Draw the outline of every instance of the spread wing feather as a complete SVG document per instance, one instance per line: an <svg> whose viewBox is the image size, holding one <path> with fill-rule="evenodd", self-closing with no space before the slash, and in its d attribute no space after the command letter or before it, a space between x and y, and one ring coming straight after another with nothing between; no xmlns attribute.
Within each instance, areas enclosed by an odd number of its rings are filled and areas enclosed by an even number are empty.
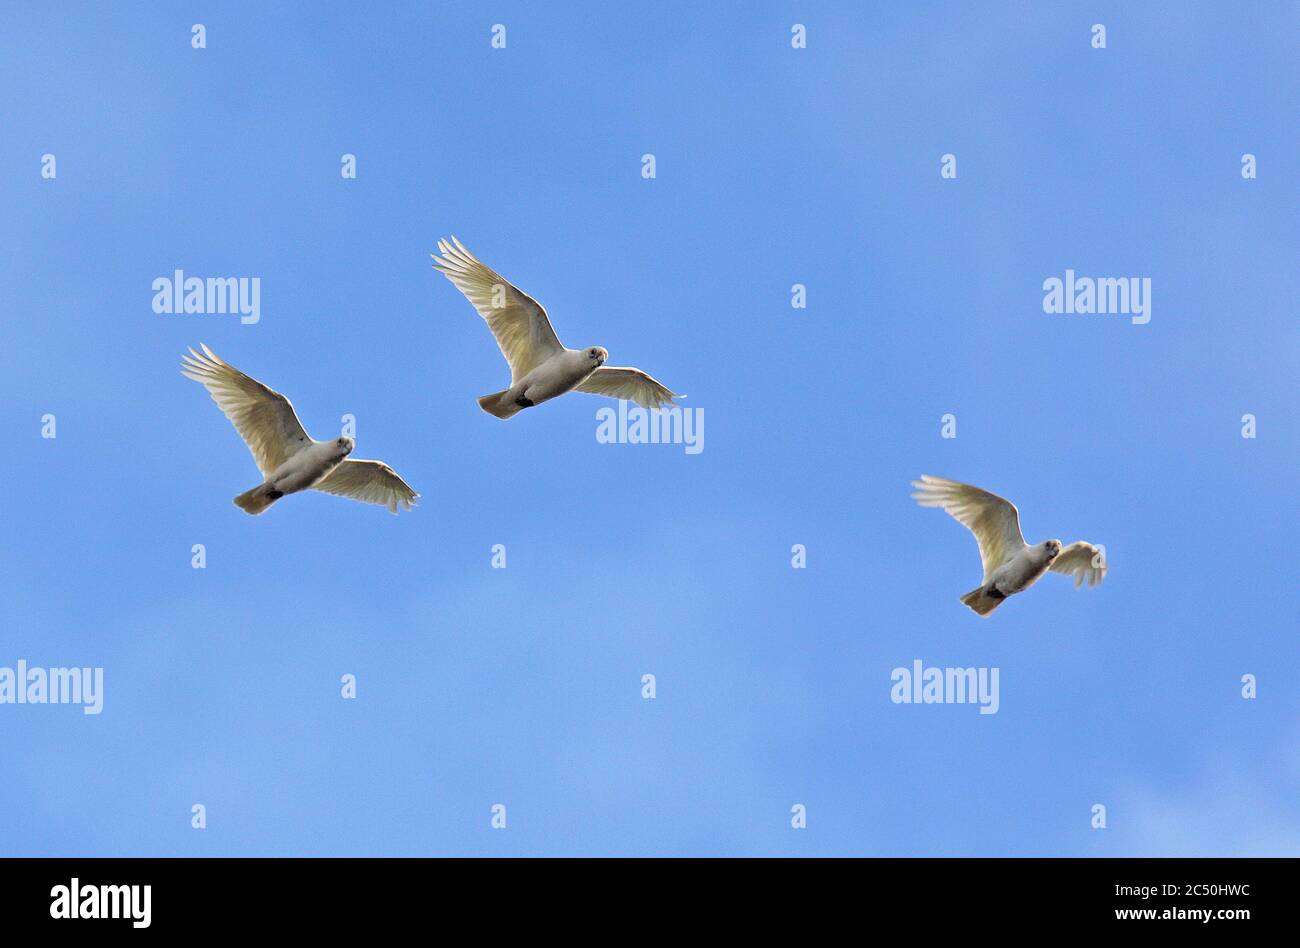
<svg viewBox="0 0 1300 948"><path fill-rule="evenodd" d="M1012 503L992 493L973 486L924 474L912 484L918 490L912 495L921 506L942 508L974 533L979 547L986 584L994 571L1024 547L1025 543L1019 527L1018 510Z"/></svg>
<svg viewBox="0 0 1300 948"><path fill-rule="evenodd" d="M449 240L439 240L438 246L442 256L432 255L435 268L444 274L466 297L489 326L511 370L512 385L534 368L563 349L543 306L477 260L454 236Z"/></svg>
<svg viewBox="0 0 1300 948"><path fill-rule="evenodd" d="M1051 571L1066 574L1073 574L1076 589L1086 580L1090 587L1100 584L1104 579L1108 569L1103 551L1098 547L1085 541L1077 541L1062 549L1050 566Z"/></svg>
<svg viewBox="0 0 1300 948"><path fill-rule="evenodd" d="M685 397L676 394L643 371L635 368L602 366L576 387L576 391L607 396L617 399L630 400L647 409L657 409L663 405L672 403L673 397Z"/></svg>
<svg viewBox="0 0 1300 948"><path fill-rule="evenodd" d="M419 496L391 467L381 461L361 459L346 459L326 477L314 485L313 489L367 503L383 505L392 513L396 514L400 506L409 511Z"/></svg>
<svg viewBox="0 0 1300 948"><path fill-rule="evenodd" d="M286 397L224 362L205 345L201 344L202 354L189 349L189 356L183 356L182 374L204 385L213 399L232 423L249 448L260 471L266 477L294 454L311 443L290 402Z"/></svg>

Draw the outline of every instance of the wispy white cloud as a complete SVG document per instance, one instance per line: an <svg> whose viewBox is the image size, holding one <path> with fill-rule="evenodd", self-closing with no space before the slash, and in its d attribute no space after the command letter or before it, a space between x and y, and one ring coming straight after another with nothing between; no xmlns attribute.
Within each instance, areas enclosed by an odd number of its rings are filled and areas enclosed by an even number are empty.
<svg viewBox="0 0 1300 948"><path fill-rule="evenodd" d="M1110 829L1119 835L1120 843L1115 852L1128 856L1174 857L1179 856L1233 857L1300 856L1300 799L1295 791L1300 784L1300 743L1292 740L1289 749L1250 761L1240 753L1221 749L1213 754L1191 779L1178 787L1155 787L1148 781L1135 781L1108 813Z"/></svg>

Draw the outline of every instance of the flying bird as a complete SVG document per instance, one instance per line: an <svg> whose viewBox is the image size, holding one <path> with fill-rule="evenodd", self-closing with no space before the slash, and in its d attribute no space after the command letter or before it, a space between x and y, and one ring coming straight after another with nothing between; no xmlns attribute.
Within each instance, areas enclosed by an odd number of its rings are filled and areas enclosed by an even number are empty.
<svg viewBox="0 0 1300 948"><path fill-rule="evenodd" d="M921 506L942 508L974 533L978 544L984 573L980 586L961 597L961 602L981 616L987 616L1009 596L1024 591L1049 570L1074 576L1076 589L1086 579L1090 587L1098 584L1105 578L1107 567L1103 551L1091 543L1079 541L1062 548L1061 540L1051 539L1031 546L1026 544L1020 531L1018 510L1010 501L977 487L923 474L920 480L911 483L918 490L912 495Z"/></svg>
<svg viewBox="0 0 1300 948"><path fill-rule="evenodd" d="M379 461L348 458L355 446L351 436L315 442L305 431L287 398L226 363L202 343L202 355L190 348L188 356L183 356L182 375L203 384L248 446L264 479L262 483L234 498L234 503L251 515L261 514L275 501L288 494L313 489L387 507L394 515L402 504L409 510L419 496L387 465Z"/></svg>
<svg viewBox="0 0 1300 948"><path fill-rule="evenodd" d="M442 256L432 255L436 267L462 292L488 324L511 371L511 387L477 399L482 409L504 420L523 410L573 390L637 402L643 408L656 409L679 396L638 368L605 366L609 352L599 345L576 350L562 346L542 306L475 258L454 236L448 241L439 239L438 246Z"/></svg>

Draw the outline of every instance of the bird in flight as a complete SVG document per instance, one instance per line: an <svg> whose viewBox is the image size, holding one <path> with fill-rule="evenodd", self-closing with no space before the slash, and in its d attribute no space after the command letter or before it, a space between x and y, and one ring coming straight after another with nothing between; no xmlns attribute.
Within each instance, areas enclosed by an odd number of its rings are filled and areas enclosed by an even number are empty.
<svg viewBox="0 0 1300 948"><path fill-rule="evenodd" d="M632 401L650 410L672 402L678 395L638 368L605 366L609 352L599 345L575 350L562 346L542 306L478 260L455 237L437 242L442 256L432 255L436 267L462 292L488 324L512 373L509 388L477 399L482 409L504 420L523 410L573 390Z"/></svg>
<svg viewBox="0 0 1300 948"><path fill-rule="evenodd" d="M355 445L351 436L315 442L305 431L287 398L224 362L204 344L201 354L190 348L188 356L183 356L182 375L203 384L248 446L264 479L262 483L234 498L234 503L251 515L261 514L275 501L288 494L313 489L387 507L394 515L402 504L409 510L419 496L387 465L379 461L348 458Z"/></svg>
<svg viewBox="0 0 1300 948"><path fill-rule="evenodd" d="M1052 539L1031 546L1026 544L1020 531L1018 510L1010 501L976 487L924 474L911 485L917 489L913 496L922 507L940 507L973 532L978 543L984 574L980 586L961 597L961 602L981 616L987 616L1009 596L1024 591L1048 571L1074 575L1076 589L1086 579L1090 587L1099 584L1107 573L1104 551L1091 543L1078 541L1063 548L1060 540Z"/></svg>

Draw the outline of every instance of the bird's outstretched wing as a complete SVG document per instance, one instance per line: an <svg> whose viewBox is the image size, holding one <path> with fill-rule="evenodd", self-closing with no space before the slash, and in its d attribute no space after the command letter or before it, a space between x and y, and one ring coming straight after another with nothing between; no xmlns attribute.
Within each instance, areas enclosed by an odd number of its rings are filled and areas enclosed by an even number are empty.
<svg viewBox="0 0 1300 948"><path fill-rule="evenodd" d="M262 475L268 475L299 450L312 443L286 397L224 362L205 345L201 344L202 355L190 348L188 356L183 356L182 375L204 384L213 399L232 423L249 448Z"/></svg>
<svg viewBox="0 0 1300 948"><path fill-rule="evenodd" d="M1019 525L1017 508L1010 502L992 493L970 485L922 474L920 480L911 483L918 490L912 495L921 506L942 508L974 533L979 547L986 583L994 571L1025 546Z"/></svg>
<svg viewBox="0 0 1300 948"><path fill-rule="evenodd" d="M1099 585L1104 579L1108 569L1103 551L1099 547L1084 541L1077 541L1062 549L1050 566L1051 571L1067 574L1073 574L1077 589L1086 579L1089 586Z"/></svg>
<svg viewBox="0 0 1300 948"><path fill-rule="evenodd" d="M666 404L671 404L674 397L684 397L673 392L646 373L636 368L602 366L576 387L576 391L607 396L617 399L630 400L647 409L656 409Z"/></svg>
<svg viewBox="0 0 1300 948"><path fill-rule="evenodd" d="M391 467L380 461L360 459L346 459L326 477L314 485L313 489L363 502L386 506L390 512L396 514L401 506L409 511L419 496Z"/></svg>
<svg viewBox="0 0 1300 948"><path fill-rule="evenodd" d="M563 349L543 307L478 260L453 236L449 241L439 239L438 246L442 256L432 255L435 268L444 274L466 297L489 326L511 370L513 384L542 362Z"/></svg>

